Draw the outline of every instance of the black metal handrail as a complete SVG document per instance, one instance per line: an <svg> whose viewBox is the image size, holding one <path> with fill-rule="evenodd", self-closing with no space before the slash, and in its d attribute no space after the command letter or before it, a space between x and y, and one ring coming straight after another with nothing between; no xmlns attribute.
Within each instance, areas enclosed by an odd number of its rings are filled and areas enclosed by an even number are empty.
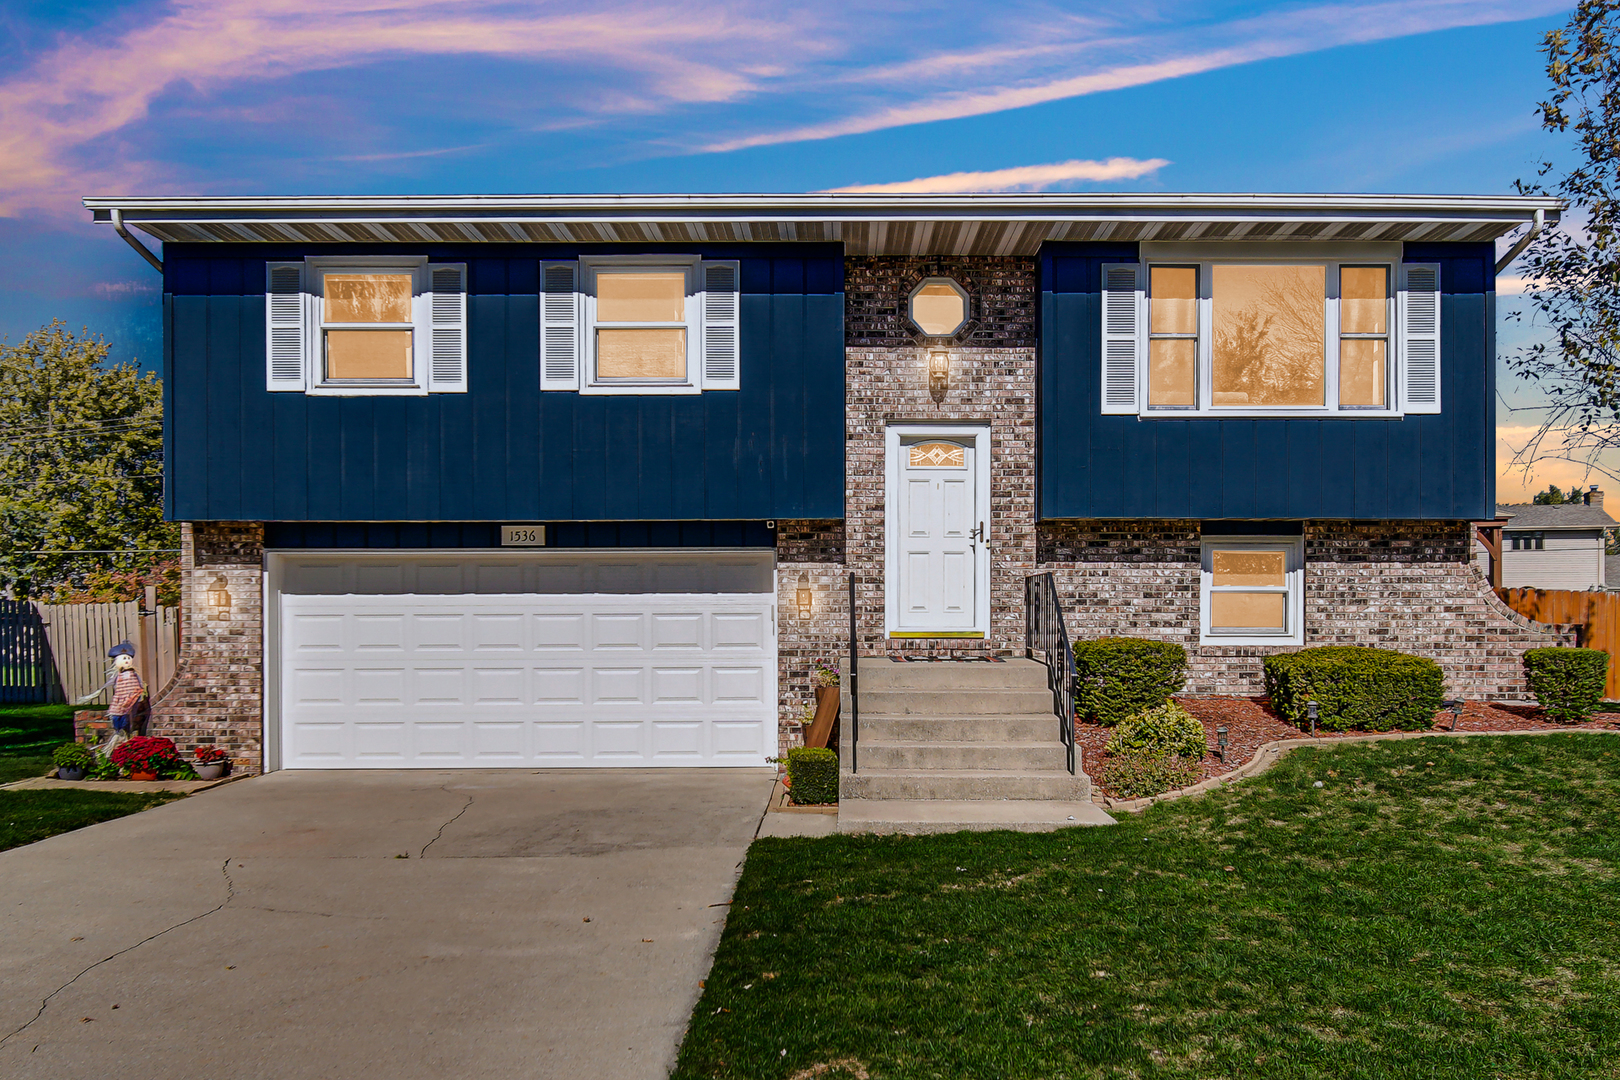
<svg viewBox="0 0 1620 1080"><path fill-rule="evenodd" d="M1060 722L1060 735L1067 752L1067 767L1071 775L1076 774L1076 755L1074 725L1077 678L1072 651L1061 611L1059 596L1053 574L1047 572L1026 577L1026 656L1047 665L1055 712Z"/></svg>
<svg viewBox="0 0 1620 1080"><path fill-rule="evenodd" d="M852 773L858 771L859 715L857 694L858 684L858 639L856 599L857 595L857 576L852 572L849 577L850 660L845 682L848 692L850 727L850 769Z"/></svg>

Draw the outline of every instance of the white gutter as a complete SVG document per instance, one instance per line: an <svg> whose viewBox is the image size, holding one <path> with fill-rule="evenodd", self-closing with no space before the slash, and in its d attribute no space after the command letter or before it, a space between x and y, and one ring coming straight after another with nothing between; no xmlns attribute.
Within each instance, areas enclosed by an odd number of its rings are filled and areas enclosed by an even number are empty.
<svg viewBox="0 0 1620 1080"><path fill-rule="evenodd" d="M1529 229L1495 264L1495 271L1498 275L1513 262L1543 230L1545 219L1544 209L1539 208L1534 211L1534 216Z"/></svg>
<svg viewBox="0 0 1620 1080"><path fill-rule="evenodd" d="M158 257L128 231L123 222L121 209L113 206L110 210L111 221L117 233L128 243L151 265L161 274L164 266Z"/></svg>

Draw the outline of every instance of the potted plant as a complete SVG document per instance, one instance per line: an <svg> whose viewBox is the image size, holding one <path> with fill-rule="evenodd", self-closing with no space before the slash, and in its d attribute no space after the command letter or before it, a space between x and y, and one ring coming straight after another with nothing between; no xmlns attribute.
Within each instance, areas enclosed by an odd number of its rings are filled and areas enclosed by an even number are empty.
<svg viewBox="0 0 1620 1080"><path fill-rule="evenodd" d="M195 748L193 768L199 780L211 780L220 778L228 772L229 764L228 755L215 745L200 745Z"/></svg>
<svg viewBox="0 0 1620 1080"><path fill-rule="evenodd" d="M134 736L117 746L109 755L113 763L127 770L132 781L153 781L161 778L188 778L193 775L190 768L181 758L172 740L160 737Z"/></svg>
<svg viewBox="0 0 1620 1080"><path fill-rule="evenodd" d="M82 781L87 772L95 763L95 756L89 748L77 742L69 742L57 747L52 754L53 763L57 766L56 773L58 779L73 781Z"/></svg>

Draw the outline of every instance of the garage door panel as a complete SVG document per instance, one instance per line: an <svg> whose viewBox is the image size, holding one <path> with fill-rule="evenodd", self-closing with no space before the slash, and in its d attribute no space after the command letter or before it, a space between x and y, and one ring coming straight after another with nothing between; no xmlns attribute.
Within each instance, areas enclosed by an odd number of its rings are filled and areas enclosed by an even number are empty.
<svg viewBox="0 0 1620 1080"><path fill-rule="evenodd" d="M473 703L479 705L506 704L524 704L526 697L526 668L503 668L477 667L472 670Z"/></svg>
<svg viewBox="0 0 1620 1080"><path fill-rule="evenodd" d="M644 646L646 615L638 612L613 612L594 614L591 619L591 644L597 650L642 650Z"/></svg>
<svg viewBox="0 0 1620 1080"><path fill-rule="evenodd" d="M604 560L585 555L545 563L500 556L463 563L434 557L378 560L378 566L320 566L316 558L296 560L299 591L280 595L283 762L292 768L762 764L775 750L774 594L735 592L738 583L771 584L769 557L739 556L732 565L683 554L662 562L617 555ZM635 593L651 583L684 590L707 586L734 591ZM559 587L554 594L490 591L544 583ZM358 595L358 583L380 591Z"/></svg>
<svg viewBox="0 0 1620 1080"><path fill-rule="evenodd" d="M651 669L652 687L651 701L655 704L685 704L702 705L704 700L704 669L696 666L688 667L655 667Z"/></svg>
<svg viewBox="0 0 1620 1080"><path fill-rule="evenodd" d="M653 612L651 618L651 647L658 651L679 650L701 650L704 646L705 617L701 611L685 612Z"/></svg>
<svg viewBox="0 0 1620 1080"><path fill-rule="evenodd" d="M547 705L584 705L586 677L584 668L540 668L535 670L535 703Z"/></svg>

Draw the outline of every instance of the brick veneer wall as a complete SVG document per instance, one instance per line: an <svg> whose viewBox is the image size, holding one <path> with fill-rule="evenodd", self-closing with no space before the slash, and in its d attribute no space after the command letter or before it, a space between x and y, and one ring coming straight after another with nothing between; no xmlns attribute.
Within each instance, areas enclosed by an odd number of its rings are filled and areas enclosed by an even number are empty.
<svg viewBox="0 0 1620 1080"><path fill-rule="evenodd" d="M1023 578L1033 569L1035 558L1035 407L1037 282L1035 261L1018 257L846 258L846 566L859 576L858 623L864 652L1005 653L1023 646ZM992 555L990 632L986 640L885 640L884 614L885 434L890 423L978 422L990 427L991 519L987 524ZM917 334L905 316L910 289L930 275L955 279L970 296L970 320L948 344ZM925 351L942 343L950 350L952 367L948 392L937 402L929 392Z"/></svg>
<svg viewBox="0 0 1620 1080"><path fill-rule="evenodd" d="M1576 643L1572 629L1535 624L1507 608L1494 594L1472 560L1470 524L1463 522L1403 521L1382 522L1315 521L1305 523L1305 645L1361 645L1395 649L1433 658L1445 669L1449 692L1463 697L1520 700L1528 699L1519 658L1525 648ZM1189 653L1188 693L1260 694L1262 658L1293 647L1199 645L1200 525L1195 521L1092 521L1042 523L1038 542L1040 569L1053 571L1074 640L1117 634L1182 641Z"/></svg>
<svg viewBox="0 0 1620 1080"><path fill-rule="evenodd" d="M236 769L257 772L263 769L262 720L263 641L262 588L263 529L259 523L210 522L182 524L181 651L175 678L156 698L149 732L171 738L187 757L197 744L214 744L226 749ZM224 614L208 604L205 593L216 578L223 578L231 594L230 611Z"/></svg>

